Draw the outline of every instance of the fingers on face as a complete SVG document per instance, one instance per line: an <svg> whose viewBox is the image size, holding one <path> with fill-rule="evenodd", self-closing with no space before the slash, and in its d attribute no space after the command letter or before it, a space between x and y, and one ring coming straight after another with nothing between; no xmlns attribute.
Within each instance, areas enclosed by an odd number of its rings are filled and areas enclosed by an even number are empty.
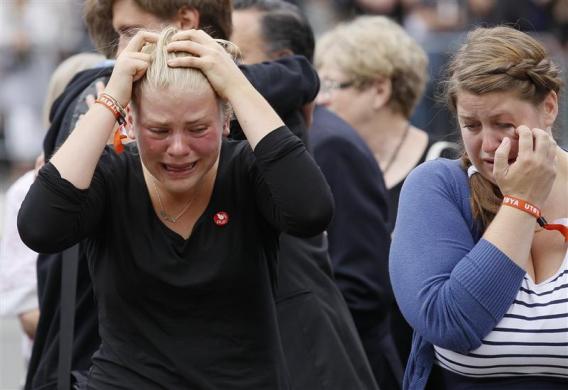
<svg viewBox="0 0 568 390"><path fill-rule="evenodd" d="M555 155L557 145L551 134L547 131L535 128L533 131L534 136L535 152L537 155L541 155L548 159L552 159Z"/></svg>
<svg viewBox="0 0 568 390"><path fill-rule="evenodd" d="M516 131L519 137L518 146L519 144L519 157L526 156L530 155L534 150L533 133L527 126L522 125L517 128Z"/></svg>
<svg viewBox="0 0 568 390"><path fill-rule="evenodd" d="M511 148L511 140L509 137L505 137L499 146L496 150L494 156L494 160L493 173L495 177L499 177L500 174L505 172L508 166L509 155Z"/></svg>

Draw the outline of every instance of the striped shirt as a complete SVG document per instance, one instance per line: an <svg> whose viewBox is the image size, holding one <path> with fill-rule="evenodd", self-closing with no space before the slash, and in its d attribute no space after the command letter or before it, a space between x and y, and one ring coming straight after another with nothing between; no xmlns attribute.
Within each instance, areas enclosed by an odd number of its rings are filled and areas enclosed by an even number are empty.
<svg viewBox="0 0 568 390"><path fill-rule="evenodd" d="M492 331L483 339L480 347L467 354L462 354L435 346L435 364L460 375L479 378L514 376L549 376L568 379L568 251L562 264L555 274L539 284L535 283L526 275L515 300L505 315Z"/></svg>

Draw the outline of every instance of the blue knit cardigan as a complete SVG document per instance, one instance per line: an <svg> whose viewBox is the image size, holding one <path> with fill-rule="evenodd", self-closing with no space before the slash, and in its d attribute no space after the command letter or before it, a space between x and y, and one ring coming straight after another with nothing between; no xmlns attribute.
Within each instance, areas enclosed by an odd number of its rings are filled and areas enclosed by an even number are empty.
<svg viewBox="0 0 568 390"><path fill-rule="evenodd" d="M404 378L404 389L425 389L434 359L433 345L465 354L479 347L482 340L502 318L516 297L526 272L492 244L481 238L481 234L472 217L468 176L458 160L439 159L424 163L415 169L406 180L401 193L398 214L390 254L390 275L397 302L403 314L414 330L412 348Z"/></svg>

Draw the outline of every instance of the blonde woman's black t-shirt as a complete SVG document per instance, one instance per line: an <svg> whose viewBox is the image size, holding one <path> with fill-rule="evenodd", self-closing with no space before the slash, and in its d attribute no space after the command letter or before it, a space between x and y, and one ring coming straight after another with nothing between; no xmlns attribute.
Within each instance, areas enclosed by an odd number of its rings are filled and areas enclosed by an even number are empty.
<svg viewBox="0 0 568 390"><path fill-rule="evenodd" d="M89 189L80 191L60 177L55 167L49 164L43 169L23 204L20 214L20 228L23 237L34 236L29 244L44 252L55 251L86 238L90 271L99 310L99 328L102 344L93 357L88 384L89 389L133 388L137 389L284 389L288 387L276 322L273 296L279 230L302 236L312 236L324 230L331 217L333 204L325 179L299 140L283 127L267 135L253 152L247 142L223 140L216 180L209 204L195 225L191 236L187 241L162 223L152 207L135 146L129 147L121 156L108 149L103 155ZM228 217L228 224L217 224L219 212Z"/></svg>

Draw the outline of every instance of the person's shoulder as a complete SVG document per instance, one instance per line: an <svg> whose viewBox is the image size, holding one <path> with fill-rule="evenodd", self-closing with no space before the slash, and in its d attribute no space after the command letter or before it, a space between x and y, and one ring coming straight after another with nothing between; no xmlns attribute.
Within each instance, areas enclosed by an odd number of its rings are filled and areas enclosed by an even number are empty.
<svg viewBox="0 0 568 390"><path fill-rule="evenodd" d="M346 122L337 115L325 107L317 105L314 111L312 127L311 128L311 134L316 141L337 138L343 138L351 140L356 140L358 136L355 130Z"/></svg>
<svg viewBox="0 0 568 390"><path fill-rule="evenodd" d="M410 173L404 182L401 194L415 193L419 195L422 199L426 201L441 197L449 199L460 208L468 219L471 219L469 208L470 196L469 181L466 170L463 167L461 160L457 159L453 160L449 159L440 158L428 161L421 164Z"/></svg>
<svg viewBox="0 0 568 390"><path fill-rule="evenodd" d="M436 174L440 173L444 174L451 173L452 175L460 173L466 173L462 165L461 160L457 159L437 158L438 159L429 160L424 162L416 167L410 174L418 174L422 175L427 174Z"/></svg>
<svg viewBox="0 0 568 390"><path fill-rule="evenodd" d="M451 159L439 158L434 160L430 160L423 163L414 168L405 180L405 185L429 186L434 185L438 185L451 186L457 189L467 185L467 174L462 165L461 160L457 159Z"/></svg>
<svg viewBox="0 0 568 390"><path fill-rule="evenodd" d="M374 158L371 152L365 142L353 128L346 122L338 116L326 108L321 106L317 106L314 112L313 123L309 132L310 142L315 154L322 150L333 148L335 153L338 149L351 150L355 149L367 158Z"/></svg>

